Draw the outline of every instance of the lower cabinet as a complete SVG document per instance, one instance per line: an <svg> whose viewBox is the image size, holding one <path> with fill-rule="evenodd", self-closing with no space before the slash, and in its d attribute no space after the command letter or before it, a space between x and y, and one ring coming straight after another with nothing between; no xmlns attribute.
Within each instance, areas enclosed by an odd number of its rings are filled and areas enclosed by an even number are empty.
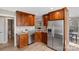
<svg viewBox="0 0 79 59"><path fill-rule="evenodd" d="M36 32L35 33L35 42L42 42L42 32L38 32L40 31Z"/></svg>
<svg viewBox="0 0 79 59"><path fill-rule="evenodd" d="M47 44L47 32L42 32L42 42L46 44Z"/></svg>
<svg viewBox="0 0 79 59"><path fill-rule="evenodd" d="M42 42L46 44L47 44L47 32L41 32L37 31L39 32L35 32L35 42Z"/></svg>
<svg viewBox="0 0 79 59"><path fill-rule="evenodd" d="M17 46L18 48L22 48L28 45L28 33L24 33L24 34L17 35Z"/></svg>

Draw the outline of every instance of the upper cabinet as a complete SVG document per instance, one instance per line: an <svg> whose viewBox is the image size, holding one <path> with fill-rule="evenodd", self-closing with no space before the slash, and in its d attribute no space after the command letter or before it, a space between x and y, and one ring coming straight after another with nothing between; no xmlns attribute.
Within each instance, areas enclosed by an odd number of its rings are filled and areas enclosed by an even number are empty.
<svg viewBox="0 0 79 59"><path fill-rule="evenodd" d="M34 15L30 15L28 16L29 18L30 26L33 26L35 22L35 20L34 22L35 16Z"/></svg>
<svg viewBox="0 0 79 59"><path fill-rule="evenodd" d="M63 20L64 18L64 10L63 9L61 10L57 10L49 13L49 20Z"/></svg>
<svg viewBox="0 0 79 59"><path fill-rule="evenodd" d="M16 25L19 26L34 26L35 19L35 15L30 14L18 11L16 11Z"/></svg>
<svg viewBox="0 0 79 59"><path fill-rule="evenodd" d="M47 26L48 22L48 14L44 14L46 15L43 15L43 25L46 26Z"/></svg>
<svg viewBox="0 0 79 59"><path fill-rule="evenodd" d="M21 13L17 11L16 14L16 25L19 26L21 25Z"/></svg>
<svg viewBox="0 0 79 59"><path fill-rule="evenodd" d="M65 17L63 16L65 16L64 11L64 9L58 9L60 10L56 10L48 13L49 14L45 14L42 16L43 20L43 25L46 26L48 25L48 21L59 20L64 20Z"/></svg>
<svg viewBox="0 0 79 59"><path fill-rule="evenodd" d="M27 14L25 15L24 16L24 20L23 18L24 23L23 26L29 26L29 22L30 22Z"/></svg>

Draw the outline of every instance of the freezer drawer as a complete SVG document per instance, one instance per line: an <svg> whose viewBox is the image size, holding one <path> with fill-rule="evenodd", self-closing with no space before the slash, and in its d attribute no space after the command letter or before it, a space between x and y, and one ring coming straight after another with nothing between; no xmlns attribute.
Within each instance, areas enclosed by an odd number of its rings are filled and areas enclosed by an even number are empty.
<svg viewBox="0 0 79 59"><path fill-rule="evenodd" d="M63 40L58 38L54 38L53 41L53 49L60 51L63 51L64 47L63 41L64 42Z"/></svg>
<svg viewBox="0 0 79 59"><path fill-rule="evenodd" d="M53 42L51 37L49 38L48 39L47 43L48 47L52 48L53 47L53 43L51 42Z"/></svg>

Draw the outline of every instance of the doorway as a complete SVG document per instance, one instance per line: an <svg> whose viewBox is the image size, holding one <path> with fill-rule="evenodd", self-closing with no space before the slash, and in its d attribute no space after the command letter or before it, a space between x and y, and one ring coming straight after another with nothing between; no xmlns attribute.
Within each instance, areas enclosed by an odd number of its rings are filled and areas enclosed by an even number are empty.
<svg viewBox="0 0 79 59"><path fill-rule="evenodd" d="M14 19L8 19L8 46L9 46L13 47L14 45Z"/></svg>
<svg viewBox="0 0 79 59"><path fill-rule="evenodd" d="M10 47L14 47L14 42L15 44L14 39L14 18L9 18L4 16L0 16L0 28L1 26L0 31L0 50L5 50Z"/></svg>

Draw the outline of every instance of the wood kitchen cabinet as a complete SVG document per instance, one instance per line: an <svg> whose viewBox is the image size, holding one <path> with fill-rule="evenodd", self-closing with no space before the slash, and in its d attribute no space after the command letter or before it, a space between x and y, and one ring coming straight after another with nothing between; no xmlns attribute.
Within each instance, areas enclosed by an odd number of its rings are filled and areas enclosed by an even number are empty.
<svg viewBox="0 0 79 59"><path fill-rule="evenodd" d="M47 32L42 32L42 42L46 44L47 44L47 40L48 36L47 38Z"/></svg>
<svg viewBox="0 0 79 59"><path fill-rule="evenodd" d="M21 13L21 26L25 25L25 20L26 14L25 13Z"/></svg>
<svg viewBox="0 0 79 59"><path fill-rule="evenodd" d="M21 26L21 13L18 11L16 11L16 24L17 26Z"/></svg>
<svg viewBox="0 0 79 59"><path fill-rule="evenodd" d="M35 33L35 42L42 42L42 32L38 32L40 31L36 32Z"/></svg>
<svg viewBox="0 0 79 59"><path fill-rule="evenodd" d="M54 20L54 13L52 12L50 14L49 12L48 18L49 16L49 20Z"/></svg>
<svg viewBox="0 0 79 59"><path fill-rule="evenodd" d="M49 20L63 20L64 18L64 11L62 10L55 10L57 11L50 12L49 15Z"/></svg>
<svg viewBox="0 0 79 59"><path fill-rule="evenodd" d="M48 14L44 14L46 15L43 15L43 25L46 26L48 25Z"/></svg>
<svg viewBox="0 0 79 59"><path fill-rule="evenodd" d="M35 20L34 22L35 16L33 15L28 15L29 20L29 24L30 26L34 26L34 24Z"/></svg>
<svg viewBox="0 0 79 59"><path fill-rule="evenodd" d="M35 17L36 16L32 15L31 19L30 23L31 21L30 25L33 26L35 25L35 20L34 22Z"/></svg>
<svg viewBox="0 0 79 59"><path fill-rule="evenodd" d="M16 36L17 42L17 46L18 48L22 48L28 45L28 33L24 33L26 34L21 34Z"/></svg>
<svg viewBox="0 0 79 59"><path fill-rule="evenodd" d="M28 15L25 15L24 20L25 21L24 26L31 26L29 25L30 21Z"/></svg>
<svg viewBox="0 0 79 59"><path fill-rule="evenodd" d="M17 11L16 12L16 25L19 26L34 26L34 21L35 23L34 19L35 21L35 15L30 14L28 13Z"/></svg>
<svg viewBox="0 0 79 59"><path fill-rule="evenodd" d="M46 44L47 44L47 32L41 32L37 31L39 32L35 32L35 42L42 42Z"/></svg>

